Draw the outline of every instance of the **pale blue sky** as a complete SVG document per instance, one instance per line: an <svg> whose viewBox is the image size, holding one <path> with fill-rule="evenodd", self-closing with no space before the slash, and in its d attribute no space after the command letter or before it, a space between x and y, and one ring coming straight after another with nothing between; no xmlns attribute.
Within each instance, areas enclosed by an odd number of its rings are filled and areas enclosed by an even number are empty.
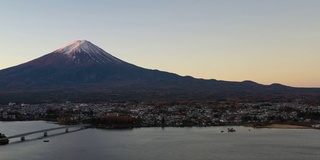
<svg viewBox="0 0 320 160"><path fill-rule="evenodd" d="M280 83L292 86L320 87L320 0L314 0L113 0L68 0L0 0L0 69L16 65L39 57L78 39L86 39L99 46L111 54L123 60L146 68L163 70L183 75L189 75L199 78L235 81L252 80L263 84Z"/></svg>

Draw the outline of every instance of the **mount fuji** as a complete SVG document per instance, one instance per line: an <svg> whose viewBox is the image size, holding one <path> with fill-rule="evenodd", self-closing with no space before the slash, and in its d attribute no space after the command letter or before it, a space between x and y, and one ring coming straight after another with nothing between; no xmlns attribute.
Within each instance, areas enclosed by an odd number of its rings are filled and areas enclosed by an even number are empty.
<svg viewBox="0 0 320 160"><path fill-rule="evenodd" d="M309 92L311 90L319 94L319 90L313 89L308 90L304 89L293 88L277 84L271 85L261 85L251 81L237 82L197 79L187 76L183 77L176 74L155 70L146 69L129 63L115 57L88 41L84 40L78 40L70 43L65 46L34 60L6 69L0 70L0 103L6 103L10 101L35 103L36 102L52 102L75 101L99 101L122 100L164 99L171 99L175 100L180 99L210 99L215 98L238 97L246 98L269 94L274 95L281 95L291 93Z"/></svg>
<svg viewBox="0 0 320 160"><path fill-rule="evenodd" d="M16 90L25 89L31 89L29 90L47 88L47 89L59 87L68 88L75 88L80 87L83 85L115 85L116 81L118 83L127 80L127 76L138 76L135 74L131 74L130 71L135 73L143 71L143 69L123 61L113 56L97 46L86 40L78 40L41 57L26 63L0 71L0 83L2 89Z"/></svg>

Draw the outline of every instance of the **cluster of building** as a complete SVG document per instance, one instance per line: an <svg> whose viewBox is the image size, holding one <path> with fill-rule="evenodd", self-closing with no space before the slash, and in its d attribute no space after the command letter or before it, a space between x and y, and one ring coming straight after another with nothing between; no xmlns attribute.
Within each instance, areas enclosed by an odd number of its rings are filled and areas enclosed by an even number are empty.
<svg viewBox="0 0 320 160"><path fill-rule="evenodd" d="M319 124L320 120L320 106L314 106L296 103L242 103L230 105L222 102L214 105L205 105L201 104L187 105L158 106L139 103L109 103L95 104L75 103L53 104L20 104L10 103L6 105L0 105L0 121L35 120L42 120L57 121L65 123L94 123L121 124L130 125L134 127L170 126L176 127L191 126L206 126L229 125L242 125L247 124L262 125L276 123L286 123L304 125Z"/></svg>

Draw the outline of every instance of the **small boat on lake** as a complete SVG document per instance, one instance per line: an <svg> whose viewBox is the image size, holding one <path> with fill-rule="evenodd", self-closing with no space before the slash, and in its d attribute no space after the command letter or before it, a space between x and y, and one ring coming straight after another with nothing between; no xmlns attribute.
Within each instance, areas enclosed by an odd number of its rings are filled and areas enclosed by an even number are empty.
<svg viewBox="0 0 320 160"><path fill-rule="evenodd" d="M228 128L228 132L235 132L237 131L233 128Z"/></svg>

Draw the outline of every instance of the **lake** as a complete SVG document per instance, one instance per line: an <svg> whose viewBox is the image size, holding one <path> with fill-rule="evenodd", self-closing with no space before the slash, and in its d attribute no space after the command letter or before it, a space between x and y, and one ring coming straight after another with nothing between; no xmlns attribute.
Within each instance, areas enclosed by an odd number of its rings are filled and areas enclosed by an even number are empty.
<svg viewBox="0 0 320 160"><path fill-rule="evenodd" d="M4 146L0 146L0 160L36 160L40 159L53 160L88 160L92 159L97 160L152 160L184 160L188 159L197 160L210 160L214 159L221 160L236 159L240 160L257 159L301 159L316 160L320 159L320 130L308 129L255 129L247 127L237 126L232 127L237 131L233 133L227 133L227 127L208 127L176 128L142 128L122 130L87 129L65 134L57 134L65 131L61 130L48 132L49 137L42 139L38 139L43 133L30 136L27 136L25 142L20 142L19 138L10 140L10 144ZM27 122L0 122L0 132L4 133L8 136L43 129L58 127L58 125L42 121L29 121ZM44 139L49 140L49 142L43 142Z"/></svg>

